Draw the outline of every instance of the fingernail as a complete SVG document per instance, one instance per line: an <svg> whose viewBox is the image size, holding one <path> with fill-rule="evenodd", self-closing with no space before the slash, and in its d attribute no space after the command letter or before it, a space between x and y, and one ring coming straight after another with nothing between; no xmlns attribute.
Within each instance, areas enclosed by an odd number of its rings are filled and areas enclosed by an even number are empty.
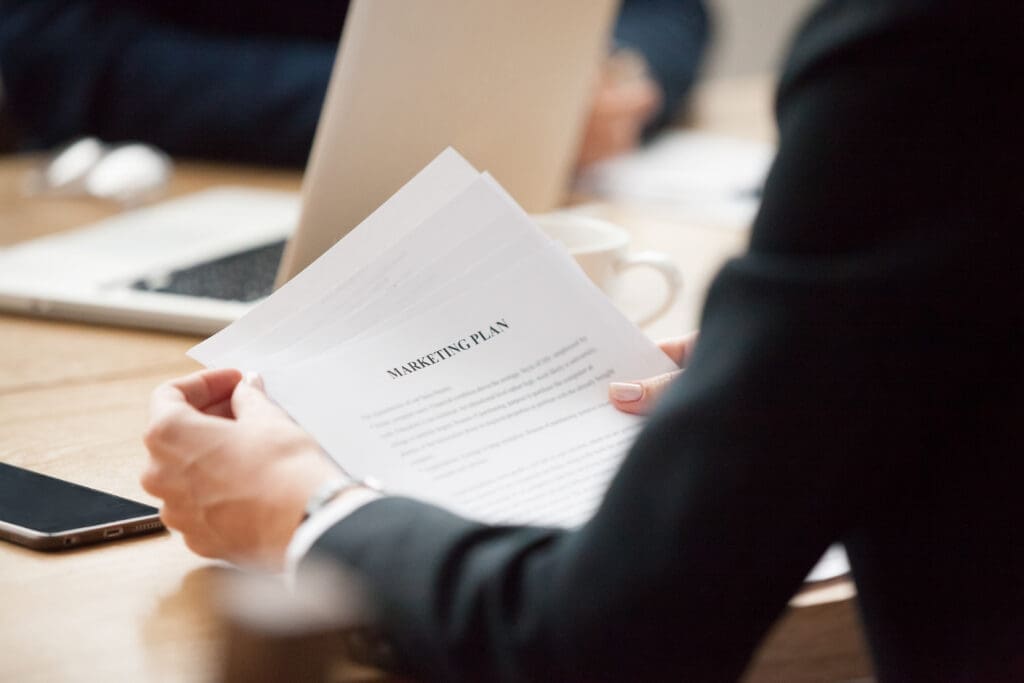
<svg viewBox="0 0 1024 683"><path fill-rule="evenodd" d="M644 389L642 385L637 383L619 382L612 382L609 386L610 396L619 402L634 402L640 400L644 394Z"/></svg>
<svg viewBox="0 0 1024 683"><path fill-rule="evenodd" d="M258 372L250 371L245 373L243 381L250 386L262 392L264 391L264 384L261 376Z"/></svg>

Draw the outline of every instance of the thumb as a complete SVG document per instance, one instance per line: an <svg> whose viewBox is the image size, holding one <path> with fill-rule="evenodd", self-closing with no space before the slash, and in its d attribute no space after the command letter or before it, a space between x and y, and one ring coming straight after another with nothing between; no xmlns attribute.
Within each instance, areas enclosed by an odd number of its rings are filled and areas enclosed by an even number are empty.
<svg viewBox="0 0 1024 683"><path fill-rule="evenodd" d="M671 382L684 371L677 370L636 382L612 382L609 386L609 397L613 405L624 412L641 415L645 415L651 412L659 399Z"/></svg>
<svg viewBox="0 0 1024 683"><path fill-rule="evenodd" d="M285 413L266 396L262 379L258 373L248 372L235 387L231 397L231 408L236 419L244 420L286 417Z"/></svg>

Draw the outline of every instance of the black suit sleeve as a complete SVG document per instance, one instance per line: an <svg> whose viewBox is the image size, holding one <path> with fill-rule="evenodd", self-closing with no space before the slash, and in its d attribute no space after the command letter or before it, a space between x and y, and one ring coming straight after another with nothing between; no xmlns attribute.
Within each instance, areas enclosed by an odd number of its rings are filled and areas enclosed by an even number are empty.
<svg viewBox="0 0 1024 683"><path fill-rule="evenodd" d="M747 254L726 264L710 289L695 357L631 449L593 520L578 530L490 527L409 500L384 498L357 511L322 537L315 549L361 571L380 598L387 626L416 673L440 680L733 680L742 672L750 653L829 542L848 541L876 651L896 662L899 648L921 647L911 665L941 667L963 643L940 628L943 616L923 600L913 608L919 620L886 636L884 607L912 600L896 581L953 586L946 559L969 549L966 516L982 497L972 478L985 471L990 486L1000 486L994 465L956 474L954 457L939 456L979 435L965 436L976 406L962 399L982 385L991 416L1021 409L1019 398L998 377L1020 378L1020 208L1011 187L1022 177L1012 111L1001 91L1016 81L1021 67L1006 26L1021 26L1017 3L897 2L828 2L803 27L781 82L778 109L781 144ZM959 508L942 513L949 526L933 525L934 512L955 501ZM891 680L915 679L900 663ZM944 534L964 542L952 554ZM913 550L933 542L945 552Z"/></svg>

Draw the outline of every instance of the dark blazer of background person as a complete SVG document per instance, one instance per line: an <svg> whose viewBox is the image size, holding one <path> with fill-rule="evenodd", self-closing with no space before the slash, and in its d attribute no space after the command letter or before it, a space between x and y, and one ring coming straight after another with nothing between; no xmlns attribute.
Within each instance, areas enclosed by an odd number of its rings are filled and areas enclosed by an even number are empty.
<svg viewBox="0 0 1024 683"><path fill-rule="evenodd" d="M21 128L24 148L48 148L88 133L111 141L132 139L150 142L173 154L301 166L305 164L329 78L347 5L345 0L254 0L226 3L201 0L152 0L142 3L123 0L5 0L0 3L0 67L12 120ZM708 21L701 0L624 0L614 31L615 44L643 54L666 102L653 126L665 124L694 81L708 33Z"/></svg>
<svg viewBox="0 0 1024 683"><path fill-rule="evenodd" d="M886 2L839 0L826 3L804 24L785 67L777 98L781 145L746 254L726 264L710 288L694 358L637 440L592 521L577 530L485 526L411 500L385 498L360 508L321 538L314 550L360 570L380 600L386 626L414 673L432 680L726 681L739 677L756 645L829 542L844 541L849 551L879 681L1024 681L1024 525L1022 521L1021 427L1024 422L1024 225L1021 126L1015 91L1024 80L1024 4L891 0Z"/></svg>

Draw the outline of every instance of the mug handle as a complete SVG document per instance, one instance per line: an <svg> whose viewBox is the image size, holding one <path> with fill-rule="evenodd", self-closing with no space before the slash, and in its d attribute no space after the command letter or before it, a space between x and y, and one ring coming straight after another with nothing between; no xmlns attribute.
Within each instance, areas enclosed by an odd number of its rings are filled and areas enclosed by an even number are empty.
<svg viewBox="0 0 1024 683"><path fill-rule="evenodd" d="M642 251L622 257L616 264L615 268L617 275L632 267L644 266L652 268L661 274L665 280L667 289L664 300L655 310L636 321L637 326L642 327L654 321L668 311L676 301L683 286L682 274L670 257L663 253L655 251Z"/></svg>

